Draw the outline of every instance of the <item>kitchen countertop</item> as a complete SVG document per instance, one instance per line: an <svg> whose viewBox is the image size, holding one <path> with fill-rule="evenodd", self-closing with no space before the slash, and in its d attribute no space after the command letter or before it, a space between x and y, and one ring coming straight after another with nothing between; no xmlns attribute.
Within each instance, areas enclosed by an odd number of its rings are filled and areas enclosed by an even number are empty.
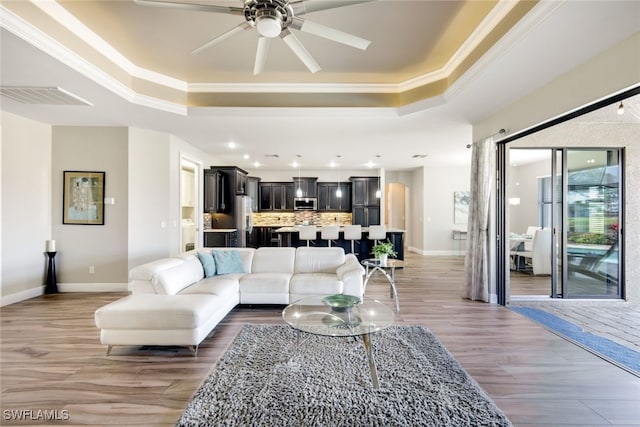
<svg viewBox="0 0 640 427"><path fill-rule="evenodd" d="M279 233L284 233L299 232L300 226L285 226L275 230L275 231ZM390 228L389 229L388 227L387 232L398 233L404 233L406 230ZM368 227L362 227L362 232L368 232ZM342 231L344 230L344 226L340 226L338 231ZM317 230L320 231L321 226L315 226L319 229Z"/></svg>
<svg viewBox="0 0 640 427"><path fill-rule="evenodd" d="M228 233L235 232L238 230L236 229L204 229L204 232L207 233L207 232L212 233Z"/></svg>

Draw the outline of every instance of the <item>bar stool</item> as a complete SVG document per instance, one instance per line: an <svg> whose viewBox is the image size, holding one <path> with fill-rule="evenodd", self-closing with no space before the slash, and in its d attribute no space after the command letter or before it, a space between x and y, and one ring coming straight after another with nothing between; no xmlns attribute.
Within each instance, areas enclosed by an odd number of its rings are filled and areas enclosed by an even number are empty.
<svg viewBox="0 0 640 427"><path fill-rule="evenodd" d="M372 225L368 227L368 240L373 241L373 246L377 245L379 240L386 240L386 227L383 225Z"/></svg>
<svg viewBox="0 0 640 427"><path fill-rule="evenodd" d="M332 226L322 226L321 229L321 239L327 241L327 246L330 247L332 246L332 242L333 240L337 240L339 237L339 227L336 225Z"/></svg>
<svg viewBox="0 0 640 427"><path fill-rule="evenodd" d="M360 253L355 251L355 244L356 240L362 240L362 229L361 225L348 225L344 227L344 240L351 241L351 252L357 256Z"/></svg>
<svg viewBox="0 0 640 427"><path fill-rule="evenodd" d="M306 246L310 246L310 241L312 241L316 240L317 235L317 231L316 226L309 225L311 226L301 226L299 229L299 240L301 241L306 240Z"/></svg>

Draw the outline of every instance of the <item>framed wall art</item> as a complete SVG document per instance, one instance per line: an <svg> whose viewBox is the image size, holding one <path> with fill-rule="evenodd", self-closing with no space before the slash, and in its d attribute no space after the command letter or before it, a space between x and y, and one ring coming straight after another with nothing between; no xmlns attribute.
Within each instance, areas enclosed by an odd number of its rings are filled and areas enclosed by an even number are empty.
<svg viewBox="0 0 640 427"><path fill-rule="evenodd" d="M98 225L104 225L104 202L105 172L63 171L63 224Z"/></svg>
<svg viewBox="0 0 640 427"><path fill-rule="evenodd" d="M468 191L454 191L454 224L467 224L468 214L469 214L470 192Z"/></svg>

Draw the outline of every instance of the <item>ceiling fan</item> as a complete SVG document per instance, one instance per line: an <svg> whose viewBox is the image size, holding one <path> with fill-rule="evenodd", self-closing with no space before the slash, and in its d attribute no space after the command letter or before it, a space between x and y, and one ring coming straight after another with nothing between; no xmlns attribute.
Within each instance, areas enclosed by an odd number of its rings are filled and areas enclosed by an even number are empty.
<svg viewBox="0 0 640 427"><path fill-rule="evenodd" d="M280 37L312 73L319 71L320 67L311 55L291 31L292 29L311 34L362 50L366 50L371 41L326 26L303 19L299 16L312 12L342 7L375 0L244 0L243 7L222 6L218 5L183 3L155 0L134 0L138 5L166 7L208 12L230 14L244 17L244 21L235 27L219 35L196 49L191 53L198 53L227 39L245 30L255 28L259 35L253 75L258 75L263 71L266 60L269 43L272 38Z"/></svg>

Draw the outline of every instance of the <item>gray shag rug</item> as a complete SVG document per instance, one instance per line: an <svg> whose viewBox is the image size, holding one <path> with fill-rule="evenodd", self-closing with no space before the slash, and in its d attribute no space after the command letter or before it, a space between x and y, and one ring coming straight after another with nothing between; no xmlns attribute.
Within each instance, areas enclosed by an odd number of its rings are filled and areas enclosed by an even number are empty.
<svg viewBox="0 0 640 427"><path fill-rule="evenodd" d="M297 332L288 326L246 325L197 392L178 421L177 426L436 426L511 426L509 420L428 329L418 326L393 326L371 336L380 383L380 389L372 389L370 371L361 338L326 337Z"/></svg>

